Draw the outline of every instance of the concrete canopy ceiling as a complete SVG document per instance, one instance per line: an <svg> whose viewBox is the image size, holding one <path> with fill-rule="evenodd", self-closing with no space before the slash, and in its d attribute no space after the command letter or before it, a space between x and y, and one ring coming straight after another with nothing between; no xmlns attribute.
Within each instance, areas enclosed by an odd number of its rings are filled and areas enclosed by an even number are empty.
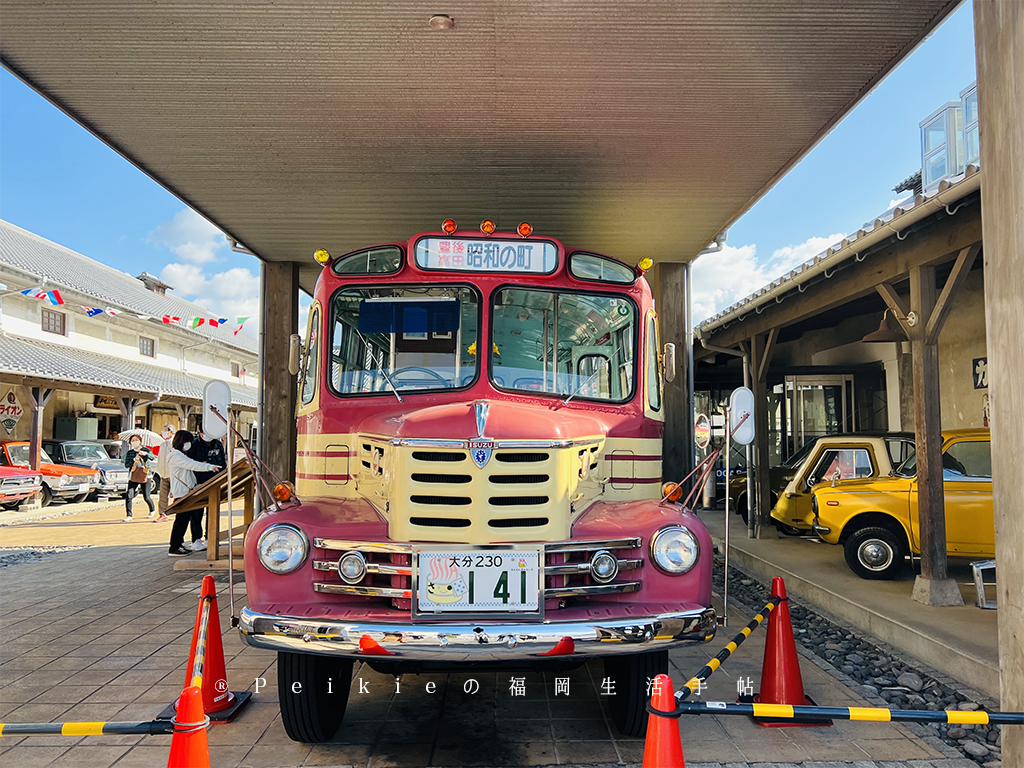
<svg viewBox="0 0 1024 768"><path fill-rule="evenodd" d="M446 216L471 230L489 216L505 231L527 219L539 234L626 259L688 260L755 201L957 5L957 0L751 0L514 2L506 0L452 0L429 7L415 0L367 3L108 0L0 0L2 63L179 197L267 261L300 261L303 287L310 289L319 270L310 254L322 246L335 254L437 228ZM454 17L454 29L436 32L427 22L434 11Z"/></svg>

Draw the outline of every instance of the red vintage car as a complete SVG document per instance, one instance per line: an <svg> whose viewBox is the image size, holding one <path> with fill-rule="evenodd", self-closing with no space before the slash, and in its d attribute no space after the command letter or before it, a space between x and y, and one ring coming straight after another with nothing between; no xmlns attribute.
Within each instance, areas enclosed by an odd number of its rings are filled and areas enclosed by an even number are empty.
<svg viewBox="0 0 1024 768"><path fill-rule="evenodd" d="M40 492L42 488L42 482L41 475L18 467L0 466L0 507L7 509L15 509L25 500Z"/></svg>
<svg viewBox="0 0 1024 768"><path fill-rule="evenodd" d="M45 451L41 450L39 473L42 477L42 506L47 506L55 497L79 502L85 501L88 496L100 483L100 473L96 470L54 463ZM15 467L23 469L30 467L30 444L26 441L9 441L0 441L0 467Z"/></svg>

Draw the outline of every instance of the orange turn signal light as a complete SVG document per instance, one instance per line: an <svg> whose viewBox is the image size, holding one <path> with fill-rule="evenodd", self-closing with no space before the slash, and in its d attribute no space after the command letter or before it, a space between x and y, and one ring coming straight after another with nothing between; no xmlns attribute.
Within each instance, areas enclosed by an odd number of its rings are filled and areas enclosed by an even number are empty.
<svg viewBox="0 0 1024 768"><path fill-rule="evenodd" d="M445 233L450 235L456 232L458 228L456 222L451 219L447 219L442 222L441 228Z"/></svg>
<svg viewBox="0 0 1024 768"><path fill-rule="evenodd" d="M518 233L524 238L529 236L533 231L532 225L527 222L523 222L519 224L517 229Z"/></svg>
<svg viewBox="0 0 1024 768"><path fill-rule="evenodd" d="M495 222L489 219L486 219L481 223L480 228L481 232L488 235L492 234L496 228Z"/></svg>
<svg viewBox="0 0 1024 768"><path fill-rule="evenodd" d="M682 498L683 492L682 486L676 483L669 482L662 485L662 494L664 499L673 502L677 502Z"/></svg>
<svg viewBox="0 0 1024 768"><path fill-rule="evenodd" d="M274 496L279 502L286 502L292 499L295 494L293 483L286 481L276 484L273 490Z"/></svg>

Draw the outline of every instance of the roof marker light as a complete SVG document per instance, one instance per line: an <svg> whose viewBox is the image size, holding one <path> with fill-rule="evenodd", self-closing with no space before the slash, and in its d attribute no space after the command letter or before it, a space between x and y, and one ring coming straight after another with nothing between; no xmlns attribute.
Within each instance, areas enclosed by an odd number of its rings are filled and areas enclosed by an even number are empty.
<svg viewBox="0 0 1024 768"><path fill-rule="evenodd" d="M521 222L518 227L517 230L520 235L525 238L532 234L533 230L532 225L527 222Z"/></svg>
<svg viewBox="0 0 1024 768"><path fill-rule="evenodd" d="M442 222L441 228L445 233L450 235L456 232L458 228L456 222L451 219L447 219Z"/></svg>
<svg viewBox="0 0 1024 768"><path fill-rule="evenodd" d="M495 222L489 219L485 219L482 223L481 221L480 229L484 234L489 235L495 231L496 227Z"/></svg>
<svg viewBox="0 0 1024 768"><path fill-rule="evenodd" d="M649 270L653 267L653 261L650 257L645 257L639 260L637 268L642 274Z"/></svg>
<svg viewBox="0 0 1024 768"><path fill-rule="evenodd" d="M314 259L321 264L326 264L330 260L330 256L329 252L325 249L320 248L316 250L313 255Z"/></svg>

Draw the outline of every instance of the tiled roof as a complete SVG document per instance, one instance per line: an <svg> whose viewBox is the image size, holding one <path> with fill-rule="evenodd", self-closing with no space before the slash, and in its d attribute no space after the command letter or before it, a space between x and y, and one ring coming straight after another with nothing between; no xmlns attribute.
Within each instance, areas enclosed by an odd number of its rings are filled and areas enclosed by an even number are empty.
<svg viewBox="0 0 1024 768"><path fill-rule="evenodd" d="M805 290L810 280L831 269L850 258L862 259L861 253L878 242L894 235L920 220L945 207L948 214L950 204L976 191L981 182L979 165L970 164L962 175L941 182L934 193L920 194L901 202L826 250L717 314L700 322L696 327L697 333L707 335L719 327L742 318L752 311L762 312L757 308L773 300L781 303L785 294L794 289Z"/></svg>
<svg viewBox="0 0 1024 768"><path fill-rule="evenodd" d="M94 304L151 316L157 324L165 314L181 317L201 316L210 318L213 314L201 306L173 296L161 295L148 290L139 279L50 241L0 219L0 266L7 265L45 279L48 288L69 289L96 299ZM243 333L232 335L236 326L216 328L204 325L195 330L177 326L167 326L192 337L208 338L255 355L259 352L256 340Z"/></svg>
<svg viewBox="0 0 1024 768"><path fill-rule="evenodd" d="M152 393L154 398L158 396L201 401L206 380L176 370L82 350L73 347L4 334L0 336L0 374L52 379L57 386L63 383L119 389L131 392ZM232 386L232 404L251 409L256 407L256 390Z"/></svg>

